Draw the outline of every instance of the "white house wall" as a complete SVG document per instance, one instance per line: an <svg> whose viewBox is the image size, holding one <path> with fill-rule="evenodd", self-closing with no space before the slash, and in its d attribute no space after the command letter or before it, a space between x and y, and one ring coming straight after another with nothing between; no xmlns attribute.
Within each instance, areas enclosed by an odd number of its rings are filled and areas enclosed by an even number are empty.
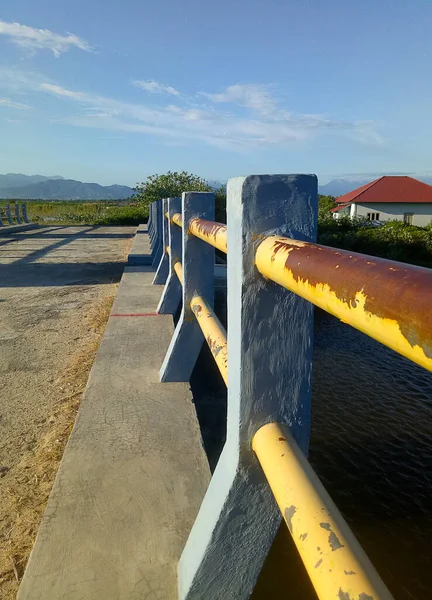
<svg viewBox="0 0 432 600"><path fill-rule="evenodd" d="M379 221L396 220L394 219L403 221L404 213L413 213L413 224L419 226L424 226L429 224L432 220L432 203L374 203L364 204L356 203L351 206L351 217L355 216L367 218L367 213L379 213Z"/></svg>

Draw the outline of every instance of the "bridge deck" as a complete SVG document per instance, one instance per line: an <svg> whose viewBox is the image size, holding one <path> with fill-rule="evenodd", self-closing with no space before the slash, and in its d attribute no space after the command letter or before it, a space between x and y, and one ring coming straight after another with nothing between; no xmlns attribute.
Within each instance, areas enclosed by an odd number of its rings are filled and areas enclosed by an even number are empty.
<svg viewBox="0 0 432 600"><path fill-rule="evenodd" d="M152 286L153 272L150 267L132 266L125 269L104 337L91 372L76 424L69 440L26 572L18 594L18 600L101 599L176 599L176 566L208 483L210 475L188 384L179 383L159 384L158 372L173 331L172 317L168 316L113 316L131 314L154 313L161 291L161 286Z"/></svg>

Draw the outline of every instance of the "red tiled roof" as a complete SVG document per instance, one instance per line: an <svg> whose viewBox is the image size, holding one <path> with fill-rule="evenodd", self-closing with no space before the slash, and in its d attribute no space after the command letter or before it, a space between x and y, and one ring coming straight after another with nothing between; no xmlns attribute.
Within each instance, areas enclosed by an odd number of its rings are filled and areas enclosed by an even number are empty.
<svg viewBox="0 0 432 600"><path fill-rule="evenodd" d="M348 204L353 202L370 203L400 203L404 202L421 203L432 203L432 186L426 184L408 176L384 176L335 199L338 204Z"/></svg>
<svg viewBox="0 0 432 600"><path fill-rule="evenodd" d="M336 212L340 210L349 206L351 204L347 203L346 204L342 204L334 208L330 209L330 212Z"/></svg>

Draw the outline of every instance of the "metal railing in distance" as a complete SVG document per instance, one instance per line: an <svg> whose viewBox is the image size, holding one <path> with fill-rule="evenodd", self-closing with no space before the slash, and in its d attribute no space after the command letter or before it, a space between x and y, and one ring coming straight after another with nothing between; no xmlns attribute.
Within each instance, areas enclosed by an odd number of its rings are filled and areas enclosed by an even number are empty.
<svg viewBox="0 0 432 600"><path fill-rule="evenodd" d="M298 241L282 237L272 236L262 240L257 249L255 259L256 265L261 274L295 293L387 346L428 370L432 370L432 322L430 310L430 299L432 295L432 270L330 247Z"/></svg>
<svg viewBox="0 0 432 600"><path fill-rule="evenodd" d="M260 463L317 594L319 600L340 599L359 599L390 600L392 597L332 500L296 443L287 427L277 423L270 423L260 428L253 438L252 445Z"/></svg>

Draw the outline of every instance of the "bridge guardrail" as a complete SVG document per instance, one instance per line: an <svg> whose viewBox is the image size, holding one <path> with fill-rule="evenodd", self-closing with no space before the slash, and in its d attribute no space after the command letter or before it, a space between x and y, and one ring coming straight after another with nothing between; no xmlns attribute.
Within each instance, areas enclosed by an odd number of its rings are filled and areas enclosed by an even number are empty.
<svg viewBox="0 0 432 600"><path fill-rule="evenodd" d="M315 176L279 176L240 177L229 181L227 191L228 226L214 222L214 194L189 192L154 204L150 211L151 243L158 266L154 282L165 284L158 312L174 314L181 303L182 311L160 373L161 381L188 381L205 337L228 388L227 440L179 564L179 597L190 600L200 598L249 597L281 518L275 511L275 497L320 599L388 599L392 597L307 461L313 326L312 303L432 371L432 327L428 318L427 299L432 289L432 273L425 269L315 244L317 217L317 181ZM213 282L214 248L228 252L228 334L213 312L214 287Z"/></svg>
<svg viewBox="0 0 432 600"><path fill-rule="evenodd" d="M0 227L4 226L7 224L12 225L17 224L28 223L30 222L28 216L26 203L21 203L15 202L14 207L14 213L12 213L11 203L6 203L4 206L0 205Z"/></svg>

